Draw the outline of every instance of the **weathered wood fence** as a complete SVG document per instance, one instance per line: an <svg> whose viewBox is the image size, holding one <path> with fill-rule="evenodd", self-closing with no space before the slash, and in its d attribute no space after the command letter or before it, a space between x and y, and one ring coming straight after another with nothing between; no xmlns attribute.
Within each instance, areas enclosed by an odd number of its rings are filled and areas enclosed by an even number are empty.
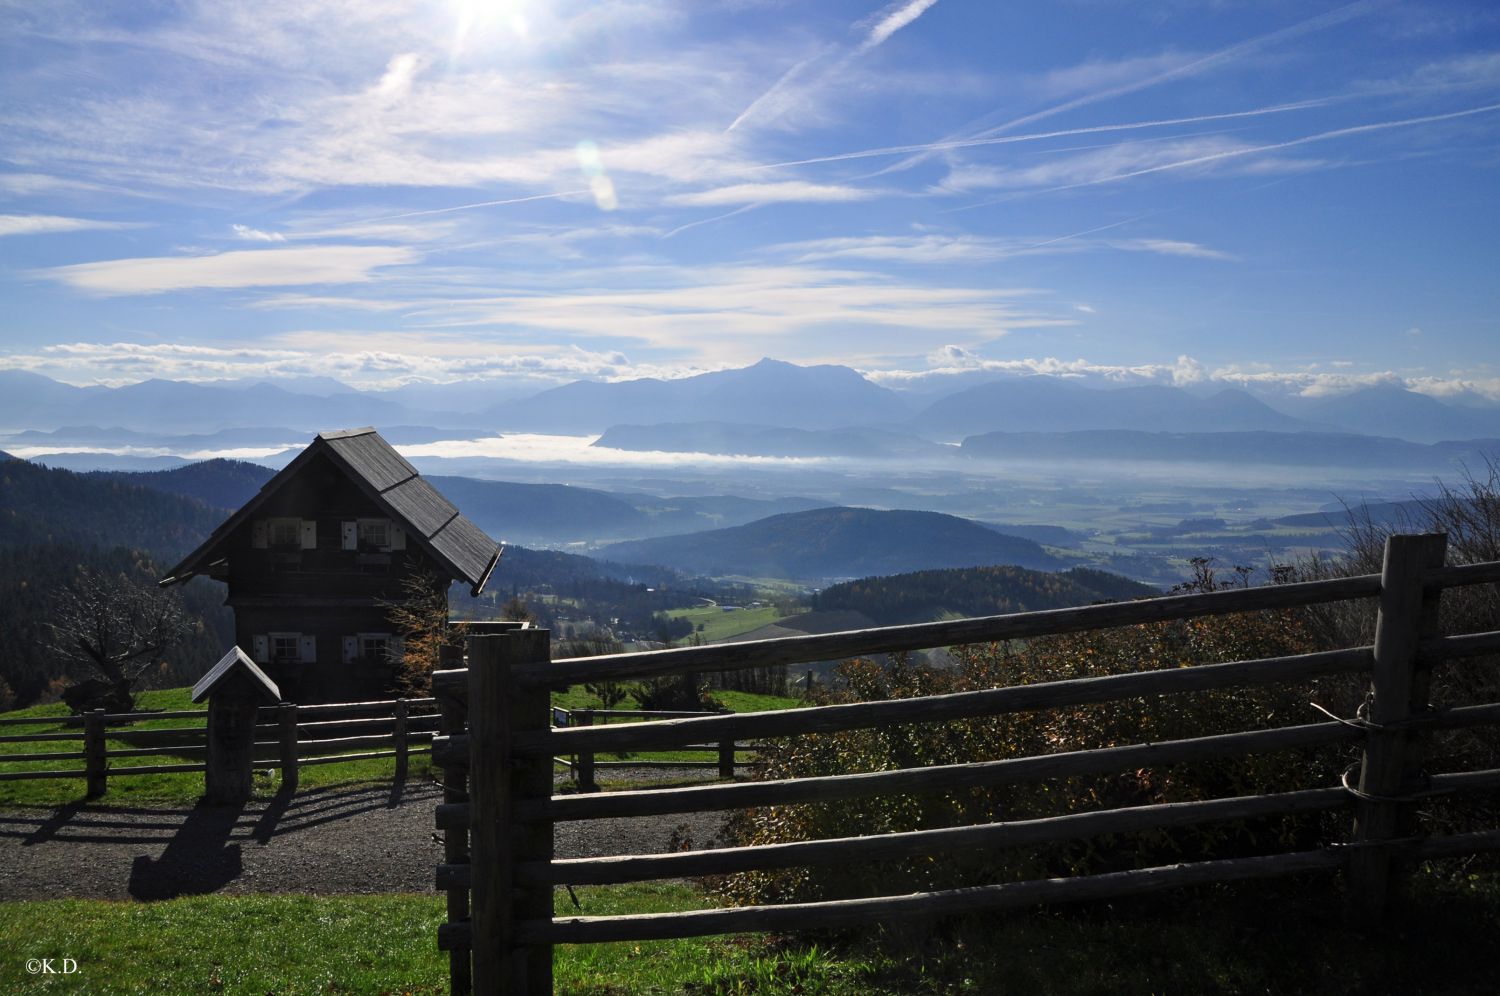
<svg viewBox="0 0 1500 996"><path fill-rule="evenodd" d="M719 778L734 778L737 751L754 750L754 744L738 744L733 738L713 743L688 745L681 749L687 751L716 752L716 759L657 759L635 758L603 761L597 760L595 750L584 750L572 755L555 757L554 761L567 767L574 778L577 788L583 792L599 791L595 771L600 768L651 768L680 769L713 768ZM570 710L553 708L553 726L557 728L580 728L606 724L613 720L658 721L675 719L700 718L728 714L728 709L715 712L691 711L597 709L580 709Z"/></svg>
<svg viewBox="0 0 1500 996"><path fill-rule="evenodd" d="M151 712L107 713L100 709L83 715L0 719L0 729L47 726L44 732L0 733L0 744L51 744L65 749L0 754L0 781L84 778L88 797L103 795L109 778L168 773L205 773L210 749L206 723L208 709ZM387 757L395 758L395 779L406 781L409 757L430 752L439 719L434 698L415 698L308 705L284 703L257 711L255 761L258 766L281 768L283 788L296 787L301 767ZM157 723L187 721L188 725L162 727ZM61 768L51 762L69 762Z"/></svg>
<svg viewBox="0 0 1500 996"><path fill-rule="evenodd" d="M449 894L449 922L439 928L438 945L450 952L454 992L550 993L553 945L850 926L904 916L927 916L1116 897L1194 884L1343 870L1356 910L1377 919L1384 908L1392 859L1461 855L1500 847L1500 829L1424 838L1398 830L1419 795L1500 789L1500 769L1438 774L1414 791L1425 732L1500 723L1500 702L1432 710L1427 693L1434 664L1500 652L1500 631L1443 637L1436 632L1438 598L1445 587L1500 582L1500 562L1444 568L1445 536L1392 536L1381 574L860 631L549 662L548 633L532 629L469 640L467 668L439 671L432 687L447 718L433 749L450 792L435 814L450 843L436 883ZM1379 599L1374 645L1318 653L1025 685L927 697L611 726L550 728L549 687L980 643L1212 615L1296 607L1363 598ZM625 751L970 718L1160 695L1294 681L1335 674L1369 674L1372 694L1368 717L992 761L799 779L553 796L553 757L588 751ZM561 821L699 812L989 786L1346 742L1364 745L1357 784L1331 771L1327 786L1276 794L1104 810L1039 819L873 836L679 853L557 860L552 853L553 825ZM622 916L553 918L554 886L619 883L948 853L953 848L1000 848L1208 822L1348 807L1355 808L1349 838L1312 850L877 898Z"/></svg>

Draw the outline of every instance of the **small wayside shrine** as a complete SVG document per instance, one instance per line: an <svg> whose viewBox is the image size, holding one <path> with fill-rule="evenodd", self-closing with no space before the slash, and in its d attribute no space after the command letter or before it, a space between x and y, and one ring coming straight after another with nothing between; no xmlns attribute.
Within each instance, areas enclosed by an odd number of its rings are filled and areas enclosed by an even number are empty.
<svg viewBox="0 0 1500 996"><path fill-rule="evenodd" d="M227 605L234 611L236 643L280 690L283 700L310 703L383 697L391 692L404 634L393 632L389 606L411 596L411 578L426 578L444 599L450 584L460 580L480 595L500 559L501 548L443 496L372 428L322 433L158 584L165 587L201 573L228 584Z"/></svg>

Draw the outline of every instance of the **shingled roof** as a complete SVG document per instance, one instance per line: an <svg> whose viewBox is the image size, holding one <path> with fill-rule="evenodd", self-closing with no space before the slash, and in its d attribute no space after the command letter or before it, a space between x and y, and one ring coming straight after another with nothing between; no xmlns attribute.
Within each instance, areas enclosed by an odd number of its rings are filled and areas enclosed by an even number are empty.
<svg viewBox="0 0 1500 996"><path fill-rule="evenodd" d="M501 548L420 475L372 426L356 429L320 433L311 444L262 487L261 491L219 526L204 543L185 558L158 584L165 586L187 579L223 555L219 547L241 525L248 520L260 506L320 453L328 457L425 551L458 578L470 584L473 595L479 596L500 558Z"/></svg>

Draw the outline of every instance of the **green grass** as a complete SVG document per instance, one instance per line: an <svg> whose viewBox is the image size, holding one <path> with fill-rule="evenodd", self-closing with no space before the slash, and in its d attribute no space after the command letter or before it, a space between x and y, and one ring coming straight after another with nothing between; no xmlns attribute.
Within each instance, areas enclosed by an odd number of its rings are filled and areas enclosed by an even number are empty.
<svg viewBox="0 0 1500 996"><path fill-rule="evenodd" d="M0 743L0 772L16 770L77 770L79 778L0 781L0 807L56 807L84 800L83 760L31 762L6 762L6 755L81 750L82 740L33 743ZM106 793L96 801L108 805L192 805L203 793L203 774L196 771L114 777L108 779ZM387 783L394 779L394 758L378 758L301 768L298 783L304 789ZM792 708L801 704L797 699L725 690L714 694L735 712ZM176 688L142 692L137 699L139 709L173 711L201 708L191 702L189 688ZM565 692L553 693L553 704L568 709L597 708L599 699L578 685ZM718 756L713 752L679 751L600 758L604 760L631 759L711 761ZM67 707L59 702L0 714L5 718L33 718L55 720L68 715ZM0 734L81 733L81 727L46 721L37 725L0 727ZM115 758L109 763L115 767L200 761L202 756L166 754L142 758ZM278 768L258 768L254 794L262 799L274 795L281 782ZM148 720L130 726L131 731L202 726L202 719ZM426 781L431 770L425 754L412 755L408 777L417 782ZM632 695L616 707L628 709L638 707ZM123 749L129 745L115 739L106 740L110 749ZM751 754L741 751L736 758L743 764L753 759Z"/></svg>
<svg viewBox="0 0 1500 996"><path fill-rule="evenodd" d="M742 634L775 622L781 617L775 607L744 608L727 612L716 605L686 609L669 610L666 614L674 618L686 619L694 625L696 632L699 625L704 627L698 634L705 641L711 643Z"/></svg>
<svg viewBox="0 0 1500 996"><path fill-rule="evenodd" d="M554 962L556 992L600 996L653 993L860 996L1038 993L1072 996L1105 993L1399 993L1454 994L1493 991L1492 945L1500 929L1500 872L1465 874L1419 872L1411 895L1387 930L1364 936L1343 925L1340 895L1329 878L1215 887L1080 908L1058 908L946 923L874 925L854 936L795 939L757 935L557 947ZM374 896L198 896L153 903L70 900L0 903L0 991L8 993L172 994L445 993L446 957L436 950L435 931L443 916L441 897L399 894ZM712 905L696 888L679 882L575 889L580 910L564 890L556 893L556 915L611 915L671 911ZM27 959L67 957L79 966L72 976L27 974Z"/></svg>
<svg viewBox="0 0 1500 996"><path fill-rule="evenodd" d="M60 806L84 799L83 760L68 760L18 763L3 760L8 755L82 750L82 740L33 743L0 743L0 771L23 770L79 770L79 778L0 781L0 807L35 806ZM103 804L191 805L202 796L204 776L201 772L176 772L156 774L109 777L106 794L97 800ZM395 776L394 758L377 758L334 764L308 766L299 770L299 787L309 788L388 782ZM188 687L141 692L137 697L137 709L174 711L203 708L192 703ZM194 762L202 760L202 754L168 754L143 757L110 759L111 767ZM82 733L82 726L55 723L0 727L0 734ZM55 718L68 716L68 708L60 702L0 714L4 718ZM189 719L147 720L128 727L131 731L201 727L204 719ZM280 785L279 770L272 768L268 774L256 774L255 793L258 797L271 797ZM425 780L429 767L425 755L413 755L408 776L414 780ZM116 739L106 738L108 749L124 749L130 746Z"/></svg>
<svg viewBox="0 0 1500 996"><path fill-rule="evenodd" d="M711 693L734 712L771 711L798 707L804 704L798 699L789 697L734 691L716 690ZM660 751L602 754L597 757L599 761L645 760L667 762L696 762L717 761L716 751L665 750ZM552 705L572 710L599 708L599 698L580 686L573 686L565 691L552 693ZM627 710L640 708L633 694L628 696L612 708ZM736 753L736 764L745 765L754 759L754 752L740 751ZM611 779L607 769L600 769L602 779ZM703 777L708 777L712 772L706 769Z"/></svg>

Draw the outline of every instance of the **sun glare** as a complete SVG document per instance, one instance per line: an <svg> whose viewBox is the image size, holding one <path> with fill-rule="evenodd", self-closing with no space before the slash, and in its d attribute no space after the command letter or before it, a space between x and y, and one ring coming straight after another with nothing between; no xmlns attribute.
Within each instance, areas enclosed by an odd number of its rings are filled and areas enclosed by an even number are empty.
<svg viewBox="0 0 1500 996"><path fill-rule="evenodd" d="M525 0L448 0L455 26L452 54L455 58L482 40L528 39L531 31L531 19L527 16Z"/></svg>

